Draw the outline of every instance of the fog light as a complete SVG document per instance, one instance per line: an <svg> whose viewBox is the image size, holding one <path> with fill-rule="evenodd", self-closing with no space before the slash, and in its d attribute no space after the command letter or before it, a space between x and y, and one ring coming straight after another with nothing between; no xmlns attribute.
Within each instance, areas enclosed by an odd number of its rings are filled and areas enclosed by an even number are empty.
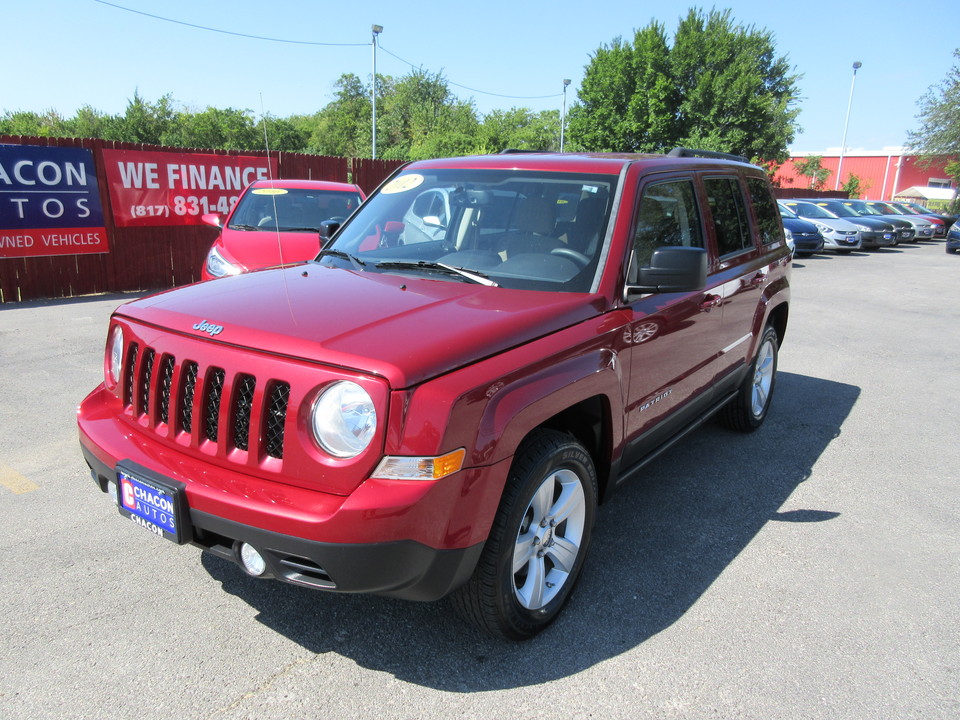
<svg viewBox="0 0 960 720"><path fill-rule="evenodd" d="M266 570L266 563L264 558L257 549L247 543L241 543L239 553L242 565L246 572L251 575L257 577L263 575Z"/></svg>

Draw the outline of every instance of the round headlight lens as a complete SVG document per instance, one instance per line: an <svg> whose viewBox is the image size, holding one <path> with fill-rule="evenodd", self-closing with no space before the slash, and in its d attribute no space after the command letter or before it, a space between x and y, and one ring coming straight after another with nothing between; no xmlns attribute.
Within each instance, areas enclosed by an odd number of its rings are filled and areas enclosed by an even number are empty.
<svg viewBox="0 0 960 720"><path fill-rule="evenodd" d="M122 328L117 324L112 331L108 348L108 366L109 378L115 387L120 381L123 354L124 340Z"/></svg>
<svg viewBox="0 0 960 720"><path fill-rule="evenodd" d="M312 428L315 439L326 452L337 458L351 458L363 452L367 447L375 434L377 419L374 404L368 393L359 385L350 381L340 381L333 384L321 393L314 405L312 413Z"/></svg>

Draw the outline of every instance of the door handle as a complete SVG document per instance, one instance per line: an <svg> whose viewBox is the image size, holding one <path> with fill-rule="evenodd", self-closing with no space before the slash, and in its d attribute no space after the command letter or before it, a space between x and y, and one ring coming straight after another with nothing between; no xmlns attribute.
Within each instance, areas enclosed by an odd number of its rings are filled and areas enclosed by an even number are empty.
<svg viewBox="0 0 960 720"><path fill-rule="evenodd" d="M709 294L704 296L704 300L700 303L699 308L701 312L709 312L712 308L717 307L721 304L721 296Z"/></svg>

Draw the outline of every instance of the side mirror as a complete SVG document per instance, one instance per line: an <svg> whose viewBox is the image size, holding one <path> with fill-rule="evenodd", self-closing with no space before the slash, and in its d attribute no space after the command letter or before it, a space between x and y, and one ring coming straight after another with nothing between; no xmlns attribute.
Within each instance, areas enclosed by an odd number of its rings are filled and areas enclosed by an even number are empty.
<svg viewBox="0 0 960 720"><path fill-rule="evenodd" d="M215 227L222 230L221 218L219 214L215 213L206 213L201 216L201 222L208 225Z"/></svg>
<svg viewBox="0 0 960 720"><path fill-rule="evenodd" d="M649 265L639 268L637 282L626 286L624 292L624 300L629 302L636 295L647 293L693 292L705 288L707 275L707 252L702 248L665 246L654 250Z"/></svg>
<svg viewBox="0 0 960 720"><path fill-rule="evenodd" d="M444 227L440 220L440 218L436 216L425 216L422 218L424 225L429 227L438 228L442 228Z"/></svg>
<svg viewBox="0 0 960 720"><path fill-rule="evenodd" d="M338 220L329 219L320 222L319 227L319 237L321 246L323 246L329 239L333 237L340 228L342 223Z"/></svg>

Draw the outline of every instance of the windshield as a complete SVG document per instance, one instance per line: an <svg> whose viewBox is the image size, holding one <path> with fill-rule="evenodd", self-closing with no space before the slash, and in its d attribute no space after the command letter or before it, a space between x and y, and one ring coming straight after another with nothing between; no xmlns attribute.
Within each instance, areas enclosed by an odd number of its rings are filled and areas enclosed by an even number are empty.
<svg viewBox="0 0 960 720"><path fill-rule="evenodd" d="M790 209L782 204L778 204L779 211L782 218L798 218L798 215Z"/></svg>
<svg viewBox="0 0 960 720"><path fill-rule="evenodd" d="M856 202L844 202L843 205L850 208L859 215L864 216L876 216L884 214L869 206L866 202L860 201Z"/></svg>
<svg viewBox="0 0 960 720"><path fill-rule="evenodd" d="M448 281L477 282L511 288L587 292L593 287L618 176L507 170L446 169L418 173L415 169L396 176L380 189L321 252L321 262L368 272L386 272ZM450 269L467 270L458 274Z"/></svg>
<svg viewBox="0 0 960 720"><path fill-rule="evenodd" d="M322 221L329 219L344 220L362 202L358 192L287 188L255 187L244 194L230 219L228 227L235 230L283 232L317 232Z"/></svg>
<svg viewBox="0 0 960 720"><path fill-rule="evenodd" d="M792 203L788 206L795 211L800 217L807 218L831 219L833 216L820 207L811 203Z"/></svg>
<svg viewBox="0 0 960 720"><path fill-rule="evenodd" d="M905 215L904 211L886 203L876 202L868 203L868 205L882 214L893 215Z"/></svg>
<svg viewBox="0 0 960 720"><path fill-rule="evenodd" d="M860 216L851 209L841 203L829 203L817 203L835 217L841 218L858 217Z"/></svg>

